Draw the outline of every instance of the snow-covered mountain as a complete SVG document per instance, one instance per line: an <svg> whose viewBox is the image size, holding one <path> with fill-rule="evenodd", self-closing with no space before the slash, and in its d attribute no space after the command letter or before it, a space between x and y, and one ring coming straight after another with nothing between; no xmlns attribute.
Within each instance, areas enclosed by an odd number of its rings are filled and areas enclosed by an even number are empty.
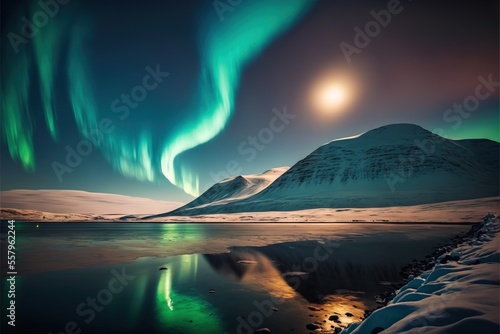
<svg viewBox="0 0 500 334"><path fill-rule="evenodd" d="M269 170L261 174L241 175L225 179L214 185L196 199L172 212L182 212L187 209L194 208L201 208L210 205L225 205L229 203L244 199L256 194L263 190L290 168L288 167L277 167Z"/></svg>
<svg viewBox="0 0 500 334"><path fill-rule="evenodd" d="M54 214L67 214L65 215L57 215L65 219L72 220L72 215L79 217L79 215L103 215L101 214L125 215L150 213L158 213L174 209L179 207L184 203L178 202L171 202L138 197L134 197L115 194L91 192L76 190L61 190L57 189L41 190L14 189L0 192L0 209L12 209L21 214L26 218L27 211L33 211L28 214L32 217L36 217L37 212L41 212L48 216Z"/></svg>
<svg viewBox="0 0 500 334"><path fill-rule="evenodd" d="M357 136L335 140L321 146L285 172L269 185L259 187L250 181L250 177L237 177L220 182L189 204L164 215L193 215L219 213L270 211L285 211L318 208L345 208L380 207L434 203L447 201L499 196L499 143L486 139L454 140L446 139L415 125L409 124L394 124L381 127Z"/></svg>

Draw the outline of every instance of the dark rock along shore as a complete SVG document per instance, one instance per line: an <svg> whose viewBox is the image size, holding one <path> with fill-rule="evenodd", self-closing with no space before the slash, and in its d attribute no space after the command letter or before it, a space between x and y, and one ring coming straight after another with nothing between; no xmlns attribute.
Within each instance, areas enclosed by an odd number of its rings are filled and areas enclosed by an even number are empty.
<svg viewBox="0 0 500 334"><path fill-rule="evenodd" d="M401 268L400 275L403 279L399 282L391 284L391 288L381 295L375 297L376 303L380 305L375 309L364 310L365 315L363 320L367 318L374 311L387 305L396 295L396 291L405 285L410 281L424 272L433 268L437 262L443 264L449 261L458 261L460 257L453 256L452 254L443 256L445 254L450 252L461 244L468 242L479 236L478 232L481 228L482 224L488 220L493 214L488 214L481 222L473 224L468 232L459 234L451 238L449 242L438 247L433 253L426 255L424 259L420 260L415 259L407 265Z"/></svg>

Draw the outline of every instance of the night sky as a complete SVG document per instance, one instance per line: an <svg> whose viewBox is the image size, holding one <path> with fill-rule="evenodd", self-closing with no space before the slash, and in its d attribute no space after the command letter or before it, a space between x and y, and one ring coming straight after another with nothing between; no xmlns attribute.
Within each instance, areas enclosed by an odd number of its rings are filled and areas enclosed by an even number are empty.
<svg viewBox="0 0 500 334"><path fill-rule="evenodd" d="M34 15L43 21L42 8L38 2L3 0L2 5L1 189L72 189L186 202L221 179L239 174L259 173L274 167L290 166L324 143L337 138L351 136L391 123L414 123L450 138L487 138L499 141L498 1L371 1L246 0L242 1L121 1L75 0L59 5L57 12L30 37L23 35L24 17L31 21ZM340 89L323 101L317 95L329 84ZM376 16L392 12L389 22L369 24ZM67 163L68 149L87 153ZM357 31L364 31L368 23L369 41L356 37Z"/></svg>

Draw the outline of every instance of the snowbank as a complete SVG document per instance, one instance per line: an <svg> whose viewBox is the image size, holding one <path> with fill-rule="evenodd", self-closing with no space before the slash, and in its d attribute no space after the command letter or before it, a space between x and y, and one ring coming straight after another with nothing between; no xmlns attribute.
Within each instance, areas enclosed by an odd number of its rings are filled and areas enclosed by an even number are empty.
<svg viewBox="0 0 500 334"><path fill-rule="evenodd" d="M21 215L25 210L38 211L46 213L74 215L86 215L120 214L121 216L132 214L150 214L162 212L180 207L184 203L149 199L149 198L136 197L107 193L101 193L76 190L33 190L15 189L17 190L0 191L0 209L17 209Z"/></svg>
<svg viewBox="0 0 500 334"><path fill-rule="evenodd" d="M489 213L478 227L473 236L458 247L451 254L446 254L437 259L437 266L410 281L397 292L393 300L385 307L373 312L364 322L352 324L340 333L346 334L399 333L424 333L428 334L447 333L499 333L500 261L499 247L500 241L500 220ZM449 260L451 258L459 261Z"/></svg>

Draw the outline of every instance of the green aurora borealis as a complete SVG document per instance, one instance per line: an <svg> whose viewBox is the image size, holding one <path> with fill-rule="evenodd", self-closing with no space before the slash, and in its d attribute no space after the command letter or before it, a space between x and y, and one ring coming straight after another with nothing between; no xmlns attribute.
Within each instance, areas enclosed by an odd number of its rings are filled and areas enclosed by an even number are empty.
<svg viewBox="0 0 500 334"><path fill-rule="evenodd" d="M181 125L171 140L165 145L162 155L162 171L167 179L193 196L198 196L200 190L199 181L195 173L186 165L174 164L175 159L184 152L210 140L223 130L232 114L234 109L234 100L243 66L259 53L277 35L291 25L312 2L306 0L294 1L283 7L279 1L263 1L254 1L228 18L222 30L213 22L206 28L208 32L201 47L204 57L203 72L200 82L199 95L202 101L198 113L199 117L196 121ZM279 16L272 15L278 11L283 15Z"/></svg>
<svg viewBox="0 0 500 334"><path fill-rule="evenodd" d="M474 94L479 77L498 79L498 49L491 49L499 34L490 28L496 22L491 8L499 6L493 0L472 15L465 4L458 4L445 27L441 22L450 5L437 5L430 0L404 5L405 9L347 64L339 47L340 42L352 43L356 27L361 27L372 18L370 11L384 8L385 2L353 4L347 1L292 0L285 5L278 0L233 1L221 17L211 2L192 0L180 3L122 1L120 5L93 0L83 1L74 0L59 6L57 13L31 37L26 37L13 49L8 32L21 34L24 16L30 20L41 9L37 0L7 0L2 6L3 45L0 125L2 130L3 189L73 189L187 201L224 177L262 172L271 168L294 164L319 146L333 139L355 135L389 123L414 123L453 139L478 138L500 140L497 85L486 99L480 101L479 107L465 116L446 111ZM355 101L341 118L318 121L310 109L307 93L317 79L333 68L354 75L361 84ZM238 151L238 145L268 126L274 108L286 106L297 118L262 149L255 149L256 158L252 161ZM121 103L131 111L123 119L113 111L112 103L122 92L129 93L140 83L148 66L171 74L137 108ZM54 161L64 164L68 146L76 150L81 141L91 142L94 154L64 174L64 183L55 170ZM103 121L110 119L109 132L97 134ZM236 173L225 167L236 160ZM465 17L472 23L460 30ZM434 17L425 16L432 9ZM418 25L425 17L426 25Z"/></svg>
<svg viewBox="0 0 500 334"><path fill-rule="evenodd" d="M206 20L205 27L200 31L208 31L207 35L200 37L203 71L199 80L199 105L196 113L198 117L180 125L173 136L162 144L161 157L154 155L151 140L152 135L145 130L133 135L121 135L118 130L102 136L96 144L108 161L123 175L143 181L154 181L158 176L153 167L153 160L161 160L161 171L169 181L193 196L199 195L199 182L195 171L177 159L182 153L212 139L224 129L234 110L234 100L243 67L277 36L293 24L313 2L306 0L294 1L285 7L278 1L259 0L243 6L228 19L222 30L213 20ZM88 73L92 73L91 67L87 64L85 42L90 36L88 24L83 20L68 19L62 14L54 17L35 37L33 43L27 45L28 50L11 60L13 64L6 83L2 88L2 121L7 145L12 158L19 161L26 170L34 170L36 165L32 138L33 126L30 113L34 112L29 103L29 89L33 87L30 77L31 63L36 67L39 77L38 83L47 127L52 137L58 139L57 109L53 106L56 90L54 85L59 59L67 59L68 92L73 114L80 134L90 140L90 134L98 128L100 119ZM62 46L69 42L69 46L64 54ZM271 14L278 11L283 15L277 16ZM265 16L258 13L270 13Z"/></svg>

